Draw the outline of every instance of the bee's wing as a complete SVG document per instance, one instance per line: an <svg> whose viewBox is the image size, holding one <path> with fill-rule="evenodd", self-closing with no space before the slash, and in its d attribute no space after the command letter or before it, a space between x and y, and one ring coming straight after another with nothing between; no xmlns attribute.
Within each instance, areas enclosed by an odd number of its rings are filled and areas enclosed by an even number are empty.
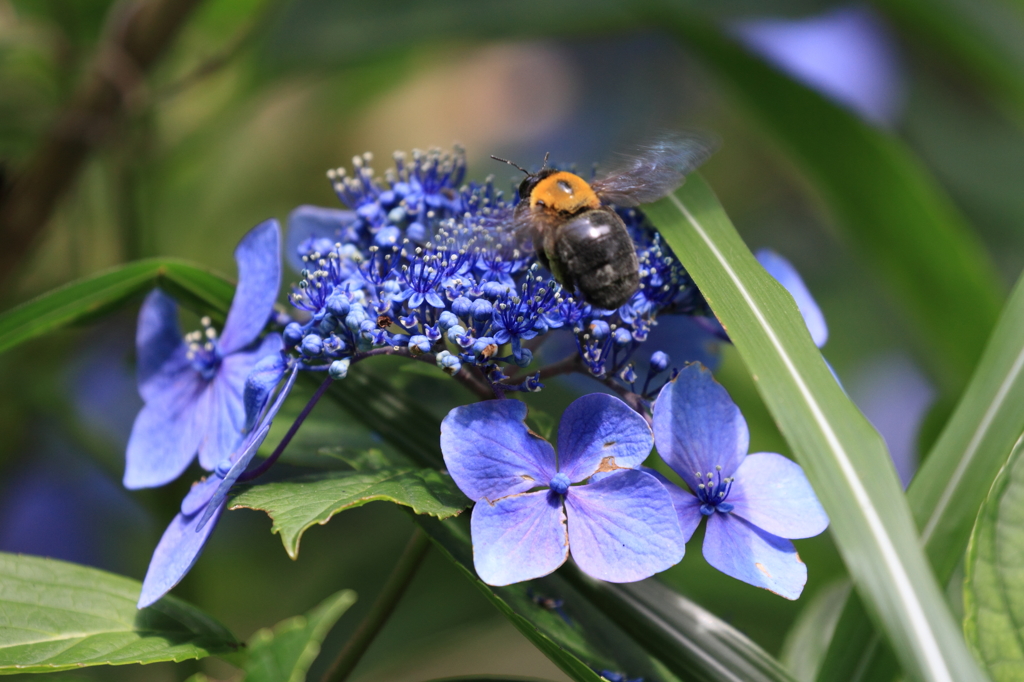
<svg viewBox="0 0 1024 682"><path fill-rule="evenodd" d="M632 154L625 155L623 162L607 175L591 183L593 189L603 201L624 207L630 207L652 202L663 197L681 185L687 175L709 158L719 145L718 139L710 134L687 132L683 133L664 133Z"/></svg>

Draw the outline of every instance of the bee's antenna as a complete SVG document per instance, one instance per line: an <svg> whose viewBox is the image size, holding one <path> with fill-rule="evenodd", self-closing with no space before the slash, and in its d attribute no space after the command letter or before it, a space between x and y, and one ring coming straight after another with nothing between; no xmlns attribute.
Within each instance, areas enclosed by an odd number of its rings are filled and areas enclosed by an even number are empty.
<svg viewBox="0 0 1024 682"><path fill-rule="evenodd" d="M543 170L547 167L550 154L549 150L545 155L543 162L542 169Z"/></svg>
<svg viewBox="0 0 1024 682"><path fill-rule="evenodd" d="M514 167L523 172L530 177L531 173L514 162L491 155L490 159L491 158L498 161L503 162Z"/></svg>

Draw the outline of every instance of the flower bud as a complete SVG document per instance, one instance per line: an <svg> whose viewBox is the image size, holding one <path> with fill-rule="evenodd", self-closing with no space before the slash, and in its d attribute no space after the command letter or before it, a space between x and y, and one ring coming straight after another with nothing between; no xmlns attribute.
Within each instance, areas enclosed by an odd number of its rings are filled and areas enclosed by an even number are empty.
<svg viewBox="0 0 1024 682"><path fill-rule="evenodd" d="M308 357L318 356L323 352L323 342L321 337L316 334L307 334L302 340L300 349L302 353Z"/></svg>
<svg viewBox="0 0 1024 682"><path fill-rule="evenodd" d="M613 334L613 339L616 345L623 346L629 345L633 340L633 336L627 328L623 327L618 327Z"/></svg>
<svg viewBox="0 0 1024 682"><path fill-rule="evenodd" d="M328 371L331 378L335 380L345 379L350 365L350 358L345 358L333 362L330 366Z"/></svg>
<svg viewBox="0 0 1024 682"><path fill-rule="evenodd" d="M302 327L298 322L290 322L285 328L283 334L283 338L285 346L290 348L295 346L300 343L304 334Z"/></svg>
<svg viewBox="0 0 1024 682"><path fill-rule="evenodd" d="M593 320L589 326L589 332L593 338L600 340L606 339L611 332L609 324L603 320Z"/></svg>
<svg viewBox="0 0 1024 682"><path fill-rule="evenodd" d="M665 370L668 366L670 359L668 355L661 350L653 352L650 359L650 366L653 372L657 373Z"/></svg>
<svg viewBox="0 0 1024 682"><path fill-rule="evenodd" d="M447 331L454 326L458 325L459 321L458 317L451 311L446 310L441 312L438 319L438 325L442 331Z"/></svg>
<svg viewBox="0 0 1024 682"><path fill-rule="evenodd" d="M428 353L431 349L432 345L431 341L424 335L415 335L410 338L408 346L411 355L416 356L424 353Z"/></svg>
<svg viewBox="0 0 1024 682"><path fill-rule="evenodd" d="M345 319L349 312L351 304L347 296L343 292L335 291L326 300L325 306L330 313L340 320Z"/></svg>
<svg viewBox="0 0 1024 682"><path fill-rule="evenodd" d="M473 302L471 299L465 296L458 296L452 303L452 311L460 318L464 320L468 319L470 315Z"/></svg>
<svg viewBox="0 0 1024 682"><path fill-rule="evenodd" d="M450 375L453 376L461 370L461 362L459 358L448 351L443 351L437 355L437 366Z"/></svg>

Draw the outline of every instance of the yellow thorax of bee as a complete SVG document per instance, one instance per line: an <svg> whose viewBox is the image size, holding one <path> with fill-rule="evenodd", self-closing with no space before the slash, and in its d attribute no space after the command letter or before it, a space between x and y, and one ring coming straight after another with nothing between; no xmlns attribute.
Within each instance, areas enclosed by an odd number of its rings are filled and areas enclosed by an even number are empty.
<svg viewBox="0 0 1024 682"><path fill-rule="evenodd" d="M559 171L551 174L539 181L530 193L530 208L546 207L562 213L575 214L586 209L595 209L600 207L601 203L595 192L585 180L575 174L563 171Z"/></svg>

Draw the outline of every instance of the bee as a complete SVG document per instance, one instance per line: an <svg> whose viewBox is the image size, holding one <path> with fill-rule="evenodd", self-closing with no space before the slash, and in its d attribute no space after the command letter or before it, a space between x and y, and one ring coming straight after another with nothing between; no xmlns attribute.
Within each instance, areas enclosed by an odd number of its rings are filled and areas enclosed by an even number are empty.
<svg viewBox="0 0 1024 682"><path fill-rule="evenodd" d="M562 285L571 291L579 290L587 302L600 308L613 310L626 303L638 289L640 282L639 265L635 248L624 223L612 206L633 207L660 199L681 186L687 175L703 163L717 147L717 141L705 134L664 134L625 158L613 171L590 182L573 173L547 167L548 154L540 171L531 173L511 161L492 156L496 160L512 165L527 175L518 188L519 201L510 218L520 240L531 241L540 261Z"/></svg>

